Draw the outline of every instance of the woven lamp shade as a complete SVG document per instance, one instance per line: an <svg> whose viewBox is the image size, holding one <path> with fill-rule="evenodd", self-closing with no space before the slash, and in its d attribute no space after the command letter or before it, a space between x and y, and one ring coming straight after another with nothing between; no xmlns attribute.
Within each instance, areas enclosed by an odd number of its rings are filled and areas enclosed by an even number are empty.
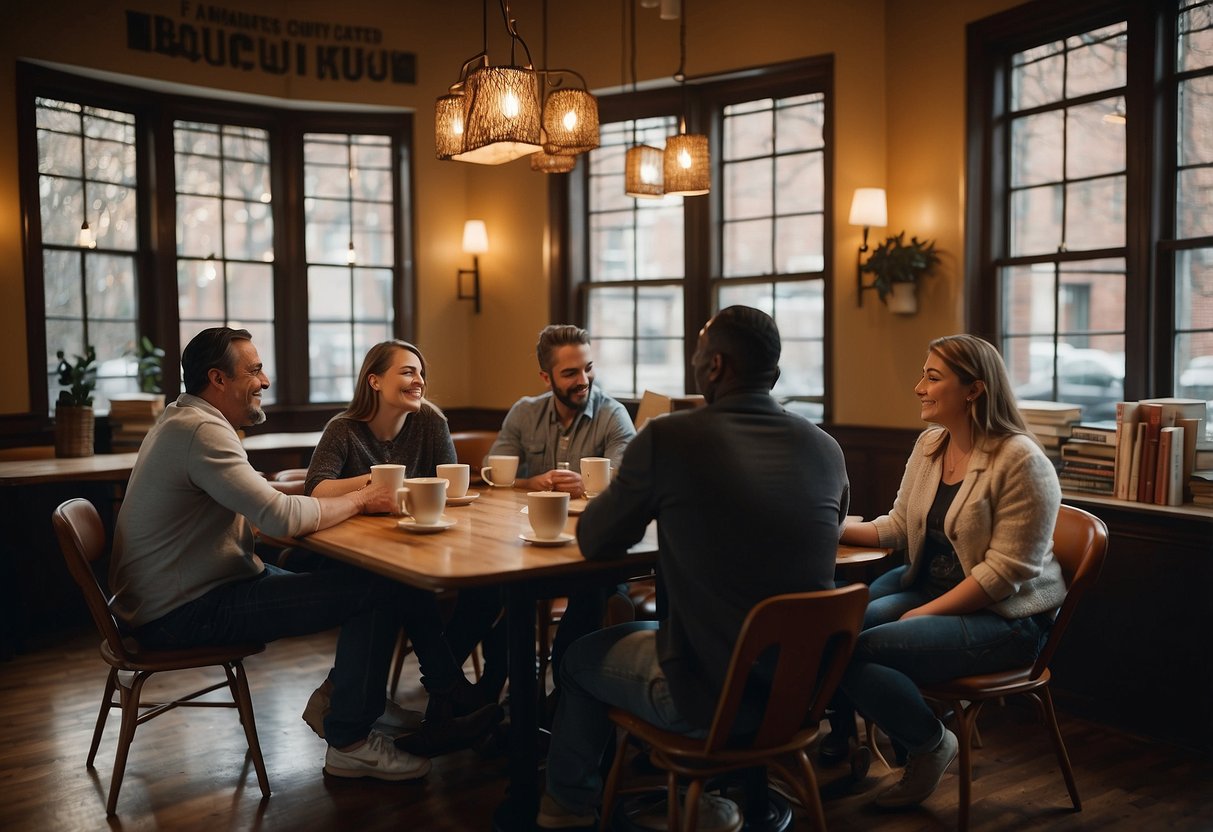
<svg viewBox="0 0 1213 832"><path fill-rule="evenodd" d="M688 196L707 194L710 188L709 151L708 137L704 135L682 133L667 138L664 154L663 172L665 193Z"/></svg>
<svg viewBox="0 0 1213 832"><path fill-rule="evenodd" d="M486 164L500 164L540 150L540 104L537 78L532 70L519 67L481 67L469 74L466 81L466 99L464 151L456 156L456 160Z"/></svg>
<svg viewBox="0 0 1213 832"><path fill-rule="evenodd" d="M570 155L556 155L541 151L530 155L530 164L531 170L544 173L568 173L574 169L576 162L576 156Z"/></svg>
<svg viewBox="0 0 1213 832"><path fill-rule="evenodd" d="M659 198L664 194L663 179L663 153L661 149L646 145L638 145L628 149L625 158L625 194L630 197L651 198Z"/></svg>
<svg viewBox="0 0 1213 832"><path fill-rule="evenodd" d="M463 94L451 94L437 98L435 108L435 142L437 159L448 160L463 151L464 125L464 111L465 103Z"/></svg>
<svg viewBox="0 0 1213 832"><path fill-rule="evenodd" d="M545 152L550 155L574 155L586 152L600 146L597 99L584 89L560 89L552 92L548 95L543 107L543 127L547 138L543 145Z"/></svg>

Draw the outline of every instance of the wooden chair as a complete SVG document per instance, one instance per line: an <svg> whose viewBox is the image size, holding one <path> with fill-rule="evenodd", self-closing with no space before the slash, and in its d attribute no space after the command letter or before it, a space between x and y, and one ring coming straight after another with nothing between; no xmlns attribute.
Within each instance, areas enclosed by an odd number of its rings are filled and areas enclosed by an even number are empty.
<svg viewBox="0 0 1213 832"><path fill-rule="evenodd" d="M62 503L53 514L53 526L70 573L83 594L102 639L100 651L110 669L86 765L92 768L109 711L117 708L121 713L121 724L107 805L107 815L114 815L130 746L139 725L177 707L225 707L238 709L263 798L271 794L256 731L252 703L242 660L264 650L263 644L244 644L174 650L143 649L133 638L123 638L91 566L104 554L106 537L100 516L92 504L77 497ZM155 673L209 667L222 667L226 680L167 702L145 702L140 699L144 684ZM232 702L198 702L193 700L226 686L232 694Z"/></svg>
<svg viewBox="0 0 1213 832"><path fill-rule="evenodd" d="M707 739L696 739L662 730L623 710L611 707L608 715L623 731L605 790L601 829L609 829L628 739L634 735L651 747L651 761L668 772L668 829L696 829L699 798L706 779L725 773L758 766L772 766L792 785L820 831L826 826L814 771L805 750L816 738L824 710L845 670L861 626L868 597L867 586L856 584L839 589L782 595L766 599L751 610L740 631ZM769 696L757 734L749 745L739 746L731 741L746 684L756 661L772 647L778 650ZM679 774L690 780L680 827L676 784Z"/></svg>
<svg viewBox="0 0 1213 832"><path fill-rule="evenodd" d="M954 712L956 731L959 742L959 787L958 830L966 830L969 823L972 773L971 751L979 713L986 702L1012 695L1023 694L1035 701L1048 728L1057 758L1075 811L1081 811L1081 804L1069 758L1059 728L1049 687L1051 676L1048 666L1082 597L1099 576L1108 548L1107 527L1101 519L1079 508L1061 505L1053 536L1054 550L1067 583L1067 593L1041 653L1032 665L1002 672L962 677L920 689L926 698L944 704Z"/></svg>
<svg viewBox="0 0 1213 832"><path fill-rule="evenodd" d="M469 430L453 432L451 436L456 450L457 462L470 465L470 480L473 484L482 482L479 474L485 458L496 439L499 431L491 430Z"/></svg>

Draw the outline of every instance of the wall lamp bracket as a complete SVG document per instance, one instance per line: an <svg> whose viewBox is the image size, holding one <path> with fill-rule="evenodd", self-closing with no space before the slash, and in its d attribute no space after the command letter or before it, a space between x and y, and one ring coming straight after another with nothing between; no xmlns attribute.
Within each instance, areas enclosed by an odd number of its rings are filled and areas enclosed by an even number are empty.
<svg viewBox="0 0 1213 832"><path fill-rule="evenodd" d="M477 255L473 255L473 266L469 269L457 269L457 300L474 300L474 312L479 315L481 308L480 275ZM471 291L464 291L470 281Z"/></svg>

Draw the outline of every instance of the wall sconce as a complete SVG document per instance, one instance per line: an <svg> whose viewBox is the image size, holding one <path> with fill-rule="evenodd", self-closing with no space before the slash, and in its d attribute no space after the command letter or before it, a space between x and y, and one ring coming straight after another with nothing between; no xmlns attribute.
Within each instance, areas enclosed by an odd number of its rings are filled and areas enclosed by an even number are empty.
<svg viewBox="0 0 1213 832"><path fill-rule="evenodd" d="M850 226L863 226L863 239L857 255L857 298L858 306L862 307L864 291L877 288L873 285L864 285L862 277L862 255L869 250L868 241L870 227L887 227L887 207L885 190L881 188L857 188L854 193L849 219Z"/></svg>
<svg viewBox="0 0 1213 832"><path fill-rule="evenodd" d="M465 221L462 243L464 253L473 254L473 267L469 269L459 269L457 273L457 299L464 300L474 300L474 313L479 314L481 310L480 295L480 279L478 263L478 255L488 251L488 245L486 227L484 221L479 219ZM464 293L465 276L471 276L471 293Z"/></svg>

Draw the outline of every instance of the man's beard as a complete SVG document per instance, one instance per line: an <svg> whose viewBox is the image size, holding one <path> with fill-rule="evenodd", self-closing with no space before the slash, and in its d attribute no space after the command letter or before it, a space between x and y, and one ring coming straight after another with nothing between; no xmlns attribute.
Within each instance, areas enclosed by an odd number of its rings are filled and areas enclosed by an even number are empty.
<svg viewBox="0 0 1213 832"><path fill-rule="evenodd" d="M592 380L585 388L586 396L584 402L577 402L570 397L566 395L554 385L552 387L553 394L557 400L570 410L577 411L584 411L588 404L590 397L589 395L592 390Z"/></svg>
<svg viewBox="0 0 1213 832"><path fill-rule="evenodd" d="M263 409L258 406L251 406L246 416L247 423L246 426L255 426L263 424L266 420L266 415Z"/></svg>

